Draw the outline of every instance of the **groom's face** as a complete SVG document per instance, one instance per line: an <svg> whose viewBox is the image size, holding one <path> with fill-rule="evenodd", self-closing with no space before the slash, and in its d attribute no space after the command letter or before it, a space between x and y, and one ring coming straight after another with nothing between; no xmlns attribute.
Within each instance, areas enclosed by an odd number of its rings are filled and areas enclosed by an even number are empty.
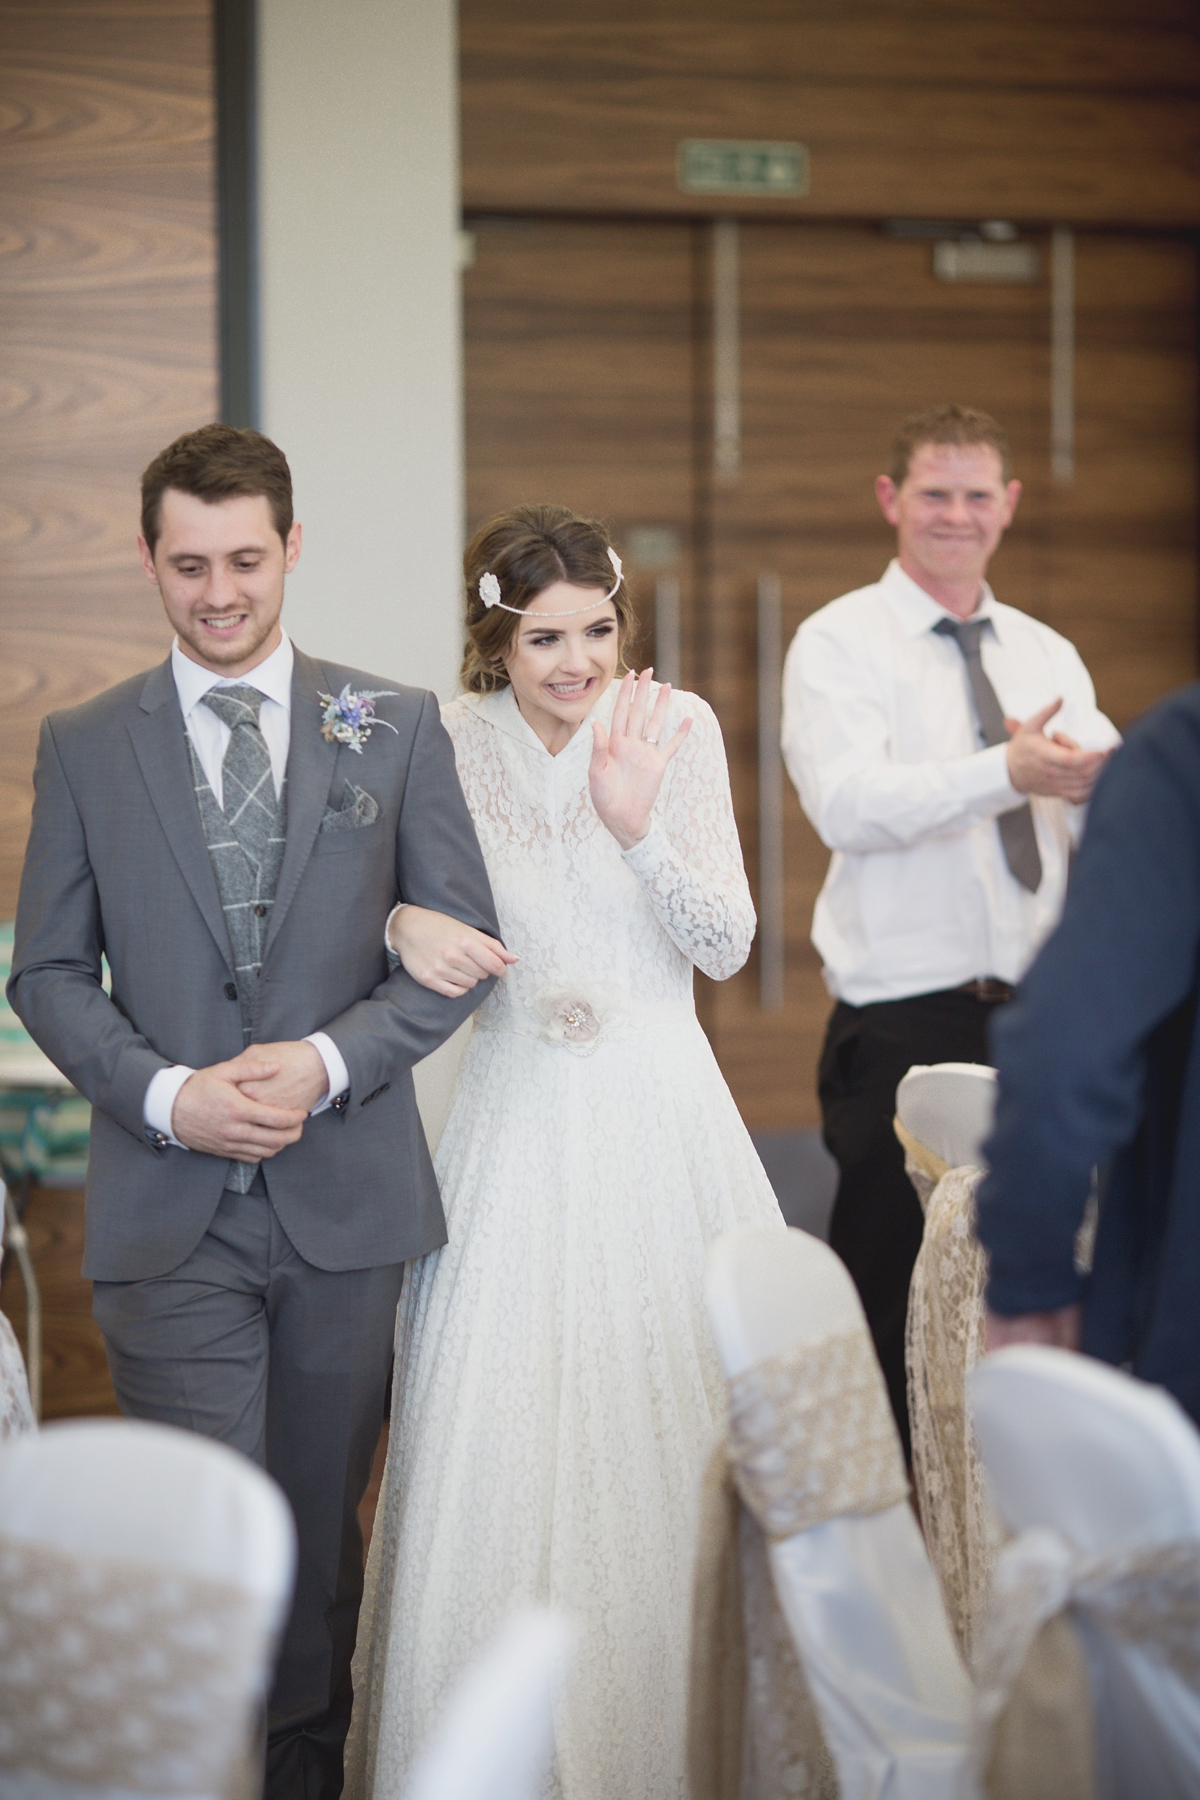
<svg viewBox="0 0 1200 1800"><path fill-rule="evenodd" d="M161 531L152 553L144 537L138 540L143 569L159 588L167 615L186 655L206 669L229 677L249 672L278 646L285 576L295 565L301 548L301 527L294 522L285 544L275 529L267 497L259 495L236 496L211 504L179 490L167 489L161 498Z"/></svg>

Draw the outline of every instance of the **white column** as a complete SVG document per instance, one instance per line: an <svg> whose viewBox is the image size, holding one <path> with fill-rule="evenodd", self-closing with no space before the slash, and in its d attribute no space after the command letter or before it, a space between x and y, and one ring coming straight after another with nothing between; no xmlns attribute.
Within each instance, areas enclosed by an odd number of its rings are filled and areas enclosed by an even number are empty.
<svg viewBox="0 0 1200 1800"><path fill-rule="evenodd" d="M461 653L462 438L458 248L459 201L456 12L453 0L259 0L259 193L263 428L288 455L305 536L301 563L289 581L285 621L301 648L450 696Z"/></svg>

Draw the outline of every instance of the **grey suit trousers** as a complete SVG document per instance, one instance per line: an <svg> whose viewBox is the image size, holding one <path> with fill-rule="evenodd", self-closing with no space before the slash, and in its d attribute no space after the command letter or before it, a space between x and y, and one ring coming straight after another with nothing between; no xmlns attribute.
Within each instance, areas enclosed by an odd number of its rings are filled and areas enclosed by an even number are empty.
<svg viewBox="0 0 1200 1800"><path fill-rule="evenodd" d="M267 1800L336 1800L342 1789L342 1751L352 1704L350 1669L362 1590L362 1542L357 1517L381 1427L404 1264L329 1273L304 1261L283 1231L259 1173L245 1196L226 1189L208 1231L182 1264L159 1278L94 1284L93 1312L103 1334L122 1412L209 1435L242 1451L278 1480L295 1513L300 1544L296 1589L268 1707Z"/></svg>

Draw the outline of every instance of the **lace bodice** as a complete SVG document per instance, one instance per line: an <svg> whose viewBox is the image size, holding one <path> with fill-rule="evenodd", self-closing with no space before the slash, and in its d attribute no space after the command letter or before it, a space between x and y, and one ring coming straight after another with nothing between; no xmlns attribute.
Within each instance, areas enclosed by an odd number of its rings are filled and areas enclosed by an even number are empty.
<svg viewBox="0 0 1200 1800"><path fill-rule="evenodd" d="M476 1016L483 1029L512 1014L537 1031L551 1025L559 1001L577 999L594 1008L602 1026L616 1013L665 1004L691 1004L692 965L718 980L736 973L748 955L756 924L733 814L722 737L712 710L694 694L673 695L664 737L690 714L693 728L666 773L648 836L624 853L595 813L587 781L593 734L586 722L558 756L551 756L521 715L510 688L492 695L459 697L445 708L442 716L454 742L459 774L487 862L503 939L521 958ZM591 716L610 722L618 688L612 684Z"/></svg>

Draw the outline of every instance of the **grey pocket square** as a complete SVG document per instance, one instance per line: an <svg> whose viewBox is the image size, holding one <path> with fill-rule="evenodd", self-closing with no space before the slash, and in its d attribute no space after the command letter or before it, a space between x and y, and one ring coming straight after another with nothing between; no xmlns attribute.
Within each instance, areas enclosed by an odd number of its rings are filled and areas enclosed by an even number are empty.
<svg viewBox="0 0 1200 1800"><path fill-rule="evenodd" d="M321 820L320 833L344 831L368 826L377 821L379 806L375 798L359 787L347 782L345 795L341 809L327 808Z"/></svg>

